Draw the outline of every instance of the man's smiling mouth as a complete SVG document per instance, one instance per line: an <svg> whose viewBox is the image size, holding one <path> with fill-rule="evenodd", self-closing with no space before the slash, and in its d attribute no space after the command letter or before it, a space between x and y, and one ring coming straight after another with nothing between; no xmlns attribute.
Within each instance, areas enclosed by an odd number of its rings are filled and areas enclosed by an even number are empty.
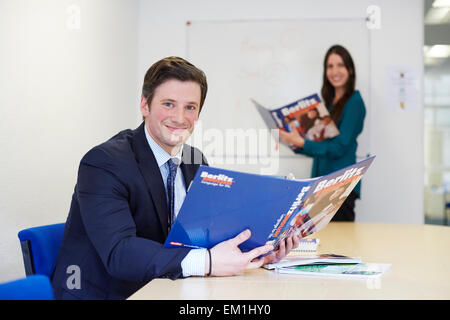
<svg viewBox="0 0 450 320"><path fill-rule="evenodd" d="M186 127L178 127L167 125L165 125L167 129L168 128L171 131L180 131L185 130L188 128Z"/></svg>

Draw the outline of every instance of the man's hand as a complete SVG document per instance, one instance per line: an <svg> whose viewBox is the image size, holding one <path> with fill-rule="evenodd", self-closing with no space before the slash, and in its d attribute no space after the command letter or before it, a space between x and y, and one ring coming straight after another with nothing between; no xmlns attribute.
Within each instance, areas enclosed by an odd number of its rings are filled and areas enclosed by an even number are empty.
<svg viewBox="0 0 450 320"><path fill-rule="evenodd" d="M264 257L264 263L262 264L274 263L278 262L286 256L291 250L296 248L299 246L300 240L299 236L295 233L294 234L286 238L282 241L280 242L278 250Z"/></svg>
<svg viewBox="0 0 450 320"><path fill-rule="evenodd" d="M210 249L212 265L211 275L216 276L230 276L242 274L247 269L255 269L260 267L266 262L265 258L262 258L255 260L256 258L269 252L274 249L272 245L265 245L244 253L237 246L249 239L251 235L251 231L247 229L234 238L222 242ZM205 270L209 270L209 257L207 257L205 265Z"/></svg>

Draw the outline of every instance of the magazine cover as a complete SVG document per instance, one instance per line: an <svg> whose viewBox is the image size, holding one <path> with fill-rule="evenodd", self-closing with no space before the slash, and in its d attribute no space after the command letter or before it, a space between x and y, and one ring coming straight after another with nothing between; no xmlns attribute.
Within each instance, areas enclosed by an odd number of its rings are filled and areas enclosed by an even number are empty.
<svg viewBox="0 0 450 320"><path fill-rule="evenodd" d="M315 276L338 277L343 278L364 279L378 277L386 273L391 268L391 264L362 263L356 264L344 264L322 265L303 265L277 268L274 270L278 273L295 274L300 275Z"/></svg>
<svg viewBox="0 0 450 320"><path fill-rule="evenodd" d="M305 188L306 195L294 214L286 214L281 221L276 230L269 239L277 248L280 241L291 235L292 232L296 232L302 238L312 234L322 229L327 225L367 170L375 157L376 156L372 156L356 164L319 178L313 181L309 187Z"/></svg>
<svg viewBox="0 0 450 320"><path fill-rule="evenodd" d="M187 193L185 200L165 242L164 247L168 248L181 246L195 248L210 248L223 241L234 237L247 228L252 232L251 237L239 246L244 252L267 243L273 243L276 249L280 240L295 232L304 237L320 230L327 225L340 206L367 170L374 158L374 156L353 165L322 177L304 180L289 180L284 178L245 173L206 166L200 166Z"/></svg>
<svg viewBox="0 0 450 320"><path fill-rule="evenodd" d="M298 100L285 106L272 110L266 108L254 100L252 100L261 116L269 129L279 129L291 132L290 124L293 123L300 134L305 139L315 141L321 141L327 138L331 138L337 136L339 132L326 107L316 93L307 97Z"/></svg>

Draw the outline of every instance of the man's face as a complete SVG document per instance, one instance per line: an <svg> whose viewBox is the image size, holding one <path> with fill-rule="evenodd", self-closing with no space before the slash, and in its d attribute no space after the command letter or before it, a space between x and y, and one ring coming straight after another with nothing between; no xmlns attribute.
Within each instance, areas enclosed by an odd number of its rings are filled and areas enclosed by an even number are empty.
<svg viewBox="0 0 450 320"><path fill-rule="evenodd" d="M182 81L171 79L164 82L156 88L151 102L142 97L140 110L145 120L146 128L151 137L166 151L171 155L175 155L179 149L192 133L196 122L199 116L201 93L200 85L193 81Z"/></svg>

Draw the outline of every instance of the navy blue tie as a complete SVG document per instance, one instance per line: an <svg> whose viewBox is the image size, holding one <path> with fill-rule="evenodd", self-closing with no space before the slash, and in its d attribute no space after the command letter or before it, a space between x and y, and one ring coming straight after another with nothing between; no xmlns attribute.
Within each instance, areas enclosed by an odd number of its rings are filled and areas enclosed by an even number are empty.
<svg viewBox="0 0 450 320"><path fill-rule="evenodd" d="M168 223L169 230L172 225L175 219L175 202L174 204L175 196L175 179L177 171L177 167L178 159L173 158L175 159L170 159L167 161L169 168L169 174L167 180L168 203L169 209L169 225Z"/></svg>

